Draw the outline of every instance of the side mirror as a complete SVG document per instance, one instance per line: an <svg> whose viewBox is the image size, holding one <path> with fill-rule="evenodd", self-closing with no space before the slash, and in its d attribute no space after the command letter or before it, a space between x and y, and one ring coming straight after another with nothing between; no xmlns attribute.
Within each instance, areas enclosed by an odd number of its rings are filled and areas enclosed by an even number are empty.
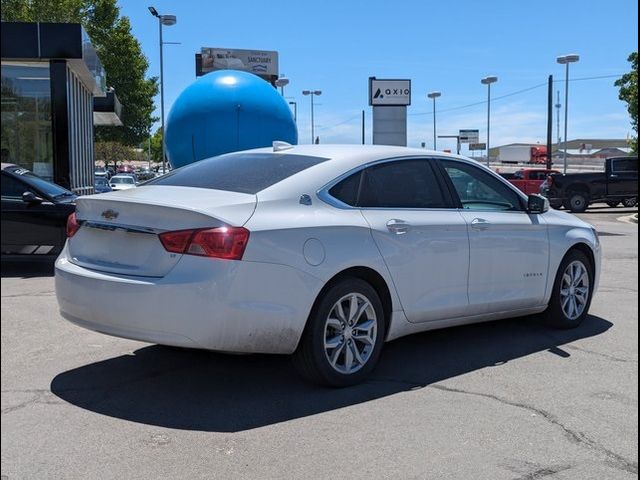
<svg viewBox="0 0 640 480"><path fill-rule="evenodd" d="M36 196L33 192L27 191L22 194L22 198L23 202L30 204L39 204L43 202L43 198Z"/></svg>
<svg viewBox="0 0 640 480"><path fill-rule="evenodd" d="M550 207L549 200L545 197L541 195L537 194L529 194L528 199L527 212L533 214L540 214L544 213L548 211Z"/></svg>

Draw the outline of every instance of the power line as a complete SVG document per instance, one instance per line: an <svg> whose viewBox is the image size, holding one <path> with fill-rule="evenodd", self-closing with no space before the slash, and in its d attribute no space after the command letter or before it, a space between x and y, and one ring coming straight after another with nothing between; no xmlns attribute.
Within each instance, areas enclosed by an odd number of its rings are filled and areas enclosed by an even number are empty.
<svg viewBox="0 0 640 480"><path fill-rule="evenodd" d="M503 95L492 98L492 101L494 101L506 98L547 86L547 82L535 85ZM487 104L487 99L469 104L445 109L439 109L438 113L446 112L464 109L480 105ZM620 78L622 74L618 75L607 75L590 77L570 78L568 82L613 78ZM414 113L407 114L409 116L418 116L429 115L433 113L433 110L424 112ZM554 83L560 82L565 80L554 80Z"/></svg>
<svg viewBox="0 0 640 480"><path fill-rule="evenodd" d="M318 128L318 130L329 130L350 122L361 117L361 116L360 112L358 114L349 118L348 119L333 125L324 127Z"/></svg>
<svg viewBox="0 0 640 480"><path fill-rule="evenodd" d="M514 96L541 88L547 86L547 82L544 82L516 91L492 98L492 102L495 101ZM464 105L443 109L439 109L436 113L441 113L455 111L482 105L487 104L487 100L484 100ZM568 82L594 80L612 78L620 78L622 74L617 75L607 75L587 77L570 78ZM359 118L360 118L360 113L334 125L318 128L322 131L330 130ZM406 114L409 116L421 116L433 114L433 109L429 111ZM565 82L559 79L554 81L554 83Z"/></svg>

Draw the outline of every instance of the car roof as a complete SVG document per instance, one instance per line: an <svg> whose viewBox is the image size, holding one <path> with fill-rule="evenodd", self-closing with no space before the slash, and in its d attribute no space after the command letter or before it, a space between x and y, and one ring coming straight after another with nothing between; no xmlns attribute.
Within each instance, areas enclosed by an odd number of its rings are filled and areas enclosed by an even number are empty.
<svg viewBox="0 0 640 480"><path fill-rule="evenodd" d="M263 199L274 198L283 196L294 195L299 191L309 193L350 171L373 162L389 159L424 157L431 157L446 158L464 161L488 169L477 161L458 155L426 149L395 146L375 145L340 145L325 144L321 145L296 145L277 151L272 147L249 150L241 153L253 152L258 153L269 153L279 155L299 155L324 158L329 160L317 164L268 187L257 194Z"/></svg>

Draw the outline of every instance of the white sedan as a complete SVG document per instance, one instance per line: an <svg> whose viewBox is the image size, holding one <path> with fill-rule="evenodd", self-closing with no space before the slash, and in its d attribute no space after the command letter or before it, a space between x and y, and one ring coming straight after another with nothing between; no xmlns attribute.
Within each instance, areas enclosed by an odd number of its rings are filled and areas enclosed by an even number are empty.
<svg viewBox="0 0 640 480"><path fill-rule="evenodd" d="M55 283L61 315L75 324L107 334L161 344L231 352L292 354L300 373L318 383L343 387L360 381L375 368L383 343L414 332L538 313L550 324L563 328L575 327L586 317L600 272L601 247L595 229L570 214L549 210L547 200L535 194L527 197L499 176L471 159L438 152L398 147L309 145L293 147L276 142L274 147L222 155L179 168L138 188L77 199L77 212L68 219L68 241L56 264Z"/></svg>
<svg viewBox="0 0 640 480"><path fill-rule="evenodd" d="M115 191L128 189L133 188L137 186L135 179L132 175L126 174L120 174L113 176L110 180L110 187Z"/></svg>

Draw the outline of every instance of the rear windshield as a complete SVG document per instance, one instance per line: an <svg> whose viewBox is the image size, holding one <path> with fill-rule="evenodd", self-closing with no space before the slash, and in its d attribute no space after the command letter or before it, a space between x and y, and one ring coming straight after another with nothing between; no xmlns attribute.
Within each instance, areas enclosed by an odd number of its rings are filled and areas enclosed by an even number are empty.
<svg viewBox="0 0 640 480"><path fill-rule="evenodd" d="M308 168L328 160L327 158L288 154L268 153L233 153L205 159L172 171L167 174L144 183L144 185L162 185L194 187L254 194Z"/></svg>

